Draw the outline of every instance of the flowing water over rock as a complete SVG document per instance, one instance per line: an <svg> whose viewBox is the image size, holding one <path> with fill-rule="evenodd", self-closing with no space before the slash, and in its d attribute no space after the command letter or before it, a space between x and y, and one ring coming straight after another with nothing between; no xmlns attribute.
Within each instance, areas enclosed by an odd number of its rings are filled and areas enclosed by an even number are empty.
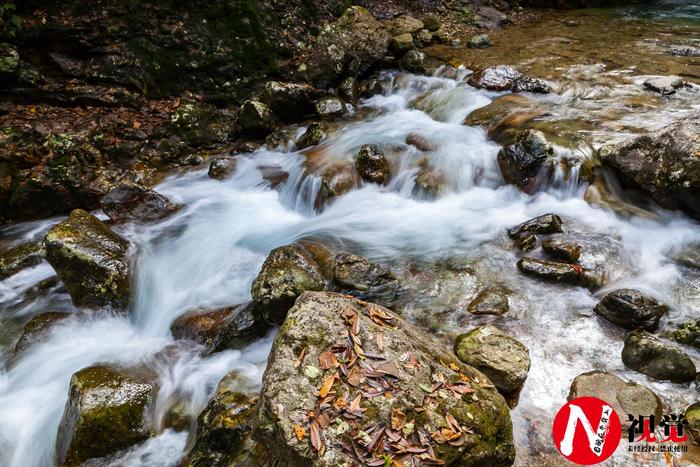
<svg viewBox="0 0 700 467"><path fill-rule="evenodd" d="M700 242L700 224L680 213L651 208L631 213L589 204L583 198L588 183L578 177L581 164L592 157L590 145L610 140L620 128L641 127L653 110L655 127L698 106L698 88L685 89L668 102L638 90L648 69L607 70L595 60L587 60L583 68L570 68L545 77L561 82L559 93L531 98L545 108L566 109L553 124L564 125L567 118L588 119L594 134L568 146L555 144L555 158L564 159L573 152L581 155L575 164L558 169L540 192L530 196L503 182L496 158L499 148L481 127L462 125L466 116L503 95L475 89L465 84L466 70L456 72L456 79L388 73L383 77L392 90L361 102L354 115L335 127L321 145L302 152L282 152L263 148L252 154L236 155L236 170L229 179L214 180L203 170L171 176L155 189L183 207L155 225L124 224L114 229L131 242L134 267L131 315L73 311L67 293L44 262L0 282L2 372L0 380L0 465L11 467L50 465L72 373L93 364L146 365L155 370L159 381L152 426L159 435L112 460L114 465L175 466L192 439L188 431L176 432L165 422L169 410L178 403L189 416L197 417L223 376L236 369L253 385L259 385L275 331L245 348L206 355L191 343L173 340L169 329L174 320L193 308L213 309L249 301L250 286L271 249L309 237L392 267L403 283L407 298L397 301L396 310L450 344L455 337L479 325L494 324L520 340L530 351L531 367L517 406L512 411L518 465L540 465L554 454L550 429L554 413L564 402L574 377L590 370L604 370L655 389L670 412L678 412L697 398L696 386L658 382L626 369L620 357L626 331L596 317L594 306L608 292L622 287L641 290L669 306L670 310L660 321L660 333L700 314L700 271L676 264L671 258L683 248ZM582 246L581 266L605 273L605 286L599 290L540 282L522 275L515 266L521 254L514 248L506 229L533 217L552 212L563 218L563 237ZM357 152L367 143L385 147L392 175L387 185L363 184L320 204L326 170L351 166ZM16 354L11 350L26 320L44 311L67 311L73 314L55 325L47 336ZM467 306L485 287L508 291L509 309L503 316L466 314ZM7 227L2 233L9 244L41 239L56 219ZM429 196L416 187L427 169L440 187ZM273 188L267 176L271 170L288 173L286 181ZM568 84L585 76L605 83ZM623 466L629 460L621 450L612 463ZM638 105L619 105L633 95L643 101ZM697 362L700 353L684 348ZM678 27L665 23L672 33Z"/></svg>

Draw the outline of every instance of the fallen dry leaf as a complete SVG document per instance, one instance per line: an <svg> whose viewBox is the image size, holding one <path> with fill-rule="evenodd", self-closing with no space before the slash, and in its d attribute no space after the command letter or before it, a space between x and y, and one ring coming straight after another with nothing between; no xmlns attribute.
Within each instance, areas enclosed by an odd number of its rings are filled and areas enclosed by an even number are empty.
<svg viewBox="0 0 700 467"><path fill-rule="evenodd" d="M320 354L319 359L320 368L323 370L327 370L338 367L338 362L335 354L329 351L327 351Z"/></svg>
<svg viewBox="0 0 700 467"><path fill-rule="evenodd" d="M298 425L294 425L293 429L296 437L298 441L302 441L305 437L306 436L306 432L304 428L302 426Z"/></svg>
<svg viewBox="0 0 700 467"><path fill-rule="evenodd" d="M337 373L335 373L325 378L323 383L320 389L319 390L319 395L321 398L325 398L327 396L331 389L335 381L338 377Z"/></svg>

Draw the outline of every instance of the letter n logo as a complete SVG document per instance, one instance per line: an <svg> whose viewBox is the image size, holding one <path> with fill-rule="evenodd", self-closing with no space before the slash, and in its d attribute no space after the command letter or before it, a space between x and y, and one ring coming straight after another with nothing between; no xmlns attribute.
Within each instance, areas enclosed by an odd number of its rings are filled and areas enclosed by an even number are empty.
<svg viewBox="0 0 700 467"><path fill-rule="evenodd" d="M558 451L566 458L572 462L582 465L591 465L601 463L610 457L619 445L621 436L621 425L618 415L607 402L593 397L581 397L568 402L556 414L553 426L553 438Z"/></svg>

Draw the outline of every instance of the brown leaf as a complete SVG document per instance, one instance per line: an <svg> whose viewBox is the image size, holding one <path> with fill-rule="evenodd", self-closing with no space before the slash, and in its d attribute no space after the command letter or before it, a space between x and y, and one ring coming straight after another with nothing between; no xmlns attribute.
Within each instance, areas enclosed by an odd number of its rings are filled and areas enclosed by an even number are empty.
<svg viewBox="0 0 700 467"><path fill-rule="evenodd" d="M323 412L316 418L319 424L322 428L326 428L330 425L331 421L329 415L324 412Z"/></svg>
<svg viewBox="0 0 700 467"><path fill-rule="evenodd" d="M338 362L336 356L331 351L327 351L320 354L319 359L320 367L322 370L326 370L338 367Z"/></svg>
<svg viewBox="0 0 700 467"><path fill-rule="evenodd" d="M456 432L460 432L461 430L459 423L457 421L448 411L445 415L445 419L447 424L449 428Z"/></svg>
<svg viewBox="0 0 700 467"><path fill-rule="evenodd" d="M135 129L139 129L141 127L141 123L135 120L134 120L132 124L132 127Z"/></svg>
<svg viewBox="0 0 700 467"><path fill-rule="evenodd" d="M378 371L388 375L392 376L398 379L400 378L399 367L393 362L388 362L377 365L375 368Z"/></svg>
<svg viewBox="0 0 700 467"><path fill-rule="evenodd" d="M315 420L310 426L311 438L311 442L313 447L317 452L321 450L324 445L322 435L322 431L318 423Z"/></svg>
<svg viewBox="0 0 700 467"><path fill-rule="evenodd" d="M331 389L337 377L337 373L335 373L331 375L327 377L326 377L320 389L319 390L319 395L321 398L325 398L327 396Z"/></svg>
<svg viewBox="0 0 700 467"><path fill-rule="evenodd" d="M367 447L368 452L373 453L383 444L382 442L386 429L384 426L375 433Z"/></svg>
<svg viewBox="0 0 700 467"><path fill-rule="evenodd" d="M305 438L306 434L305 430L302 426L298 425L294 425L294 427L293 427L295 435L297 439L297 441L301 441Z"/></svg>
<svg viewBox="0 0 700 467"><path fill-rule="evenodd" d="M377 332L375 335L375 339L377 346L377 347L380 352L383 351L383 337L382 333Z"/></svg>
<svg viewBox="0 0 700 467"><path fill-rule="evenodd" d="M397 409L392 409L391 418L391 426L393 430L398 431L402 430L407 418L405 414L401 410Z"/></svg>
<svg viewBox="0 0 700 467"><path fill-rule="evenodd" d="M459 366L453 362L452 361L449 365L449 368L454 371L459 371Z"/></svg>

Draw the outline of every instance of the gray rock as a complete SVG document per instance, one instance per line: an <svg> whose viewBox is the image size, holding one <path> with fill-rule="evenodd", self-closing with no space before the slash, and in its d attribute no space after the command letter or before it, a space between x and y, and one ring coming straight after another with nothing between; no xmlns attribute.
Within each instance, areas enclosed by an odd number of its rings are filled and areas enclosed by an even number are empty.
<svg viewBox="0 0 700 467"><path fill-rule="evenodd" d="M334 97L329 97L318 100L315 104L315 111L318 116L322 118L327 118L339 116L346 112L345 104L340 98Z"/></svg>
<svg viewBox="0 0 700 467"><path fill-rule="evenodd" d="M533 193L548 176L553 167L553 147L544 134L537 130L528 129L518 132L511 143L503 147L497 155L497 160L505 181L516 186L527 193Z"/></svg>
<svg viewBox="0 0 700 467"><path fill-rule="evenodd" d="M319 291L325 289L326 281L319 266L310 254L303 247L296 245L286 245L273 250L264 263L260 272L252 284L251 293L254 303L254 312L257 321L264 321L271 324L281 323L299 295L305 291Z"/></svg>
<svg viewBox="0 0 700 467"><path fill-rule="evenodd" d="M674 261L685 266L689 268L700 269L700 244L696 244L689 247L679 252L673 256Z"/></svg>
<svg viewBox="0 0 700 467"><path fill-rule="evenodd" d="M663 405L661 399L649 388L631 381L625 381L613 374L601 371L591 371L577 376L572 382L567 400L571 400L581 397L595 397L608 402L619 416L622 423L622 436L626 437L630 423L626 414L632 414L636 417L640 415L654 415L659 421L663 414Z"/></svg>
<svg viewBox="0 0 700 467"><path fill-rule="evenodd" d="M562 232L562 219L557 215L549 213L528 220L512 228L508 229L508 234L511 238L516 239L524 234L531 233L543 234L560 233Z"/></svg>
<svg viewBox="0 0 700 467"><path fill-rule="evenodd" d="M237 113L236 118L237 128L243 133L253 136L265 136L273 131L277 127L278 123L276 117L267 105L258 101L252 100L246 100Z"/></svg>
<svg viewBox="0 0 700 467"><path fill-rule="evenodd" d="M389 180L391 175L389 162L386 157L381 147L374 144L362 146L356 158L355 163L356 169L360 177L367 182L381 184L386 184Z"/></svg>
<svg viewBox="0 0 700 467"><path fill-rule="evenodd" d="M493 46L493 42L487 34L479 34L481 35L476 35L471 38L467 44L467 48L488 48Z"/></svg>
<svg viewBox="0 0 700 467"><path fill-rule="evenodd" d="M599 156L607 166L611 167L621 180L624 186L638 188L646 192L661 206L670 209L683 209L696 218L700 219L700 157L696 157L700 152L700 115L694 115L659 130L638 137L630 141L613 146L604 146L599 152Z"/></svg>
<svg viewBox="0 0 700 467"><path fill-rule="evenodd" d="M424 28L424 23L420 20L407 15L402 15L385 22L384 26L391 35L395 36L408 33L411 34L419 31Z"/></svg>
<svg viewBox="0 0 700 467"><path fill-rule="evenodd" d="M401 63L402 67L411 72L416 73L425 74L428 72L429 66L428 59L424 53L414 49L408 51L403 55L401 59Z"/></svg>
<svg viewBox="0 0 700 467"><path fill-rule="evenodd" d="M662 316L667 313L668 307L660 303L653 298L643 294L637 290L629 289L619 289L609 293L595 306L595 313L613 323L630 330L640 328L640 327L652 332L656 330Z"/></svg>
<svg viewBox="0 0 700 467"><path fill-rule="evenodd" d="M520 391L526 379L531 364L528 349L517 340L491 325L485 325L477 328L465 334L460 335L455 342L455 353L461 361L485 373L503 395L511 395Z"/></svg>
<svg viewBox="0 0 700 467"><path fill-rule="evenodd" d="M210 162L208 173L208 177L218 180L223 180L227 178L235 171L237 163L235 158L229 157L217 157Z"/></svg>
<svg viewBox="0 0 700 467"><path fill-rule="evenodd" d="M645 88L663 95L670 95L676 92L676 90L680 88L684 85L684 81L678 76L665 76L663 77L659 77L647 79L643 84Z"/></svg>
<svg viewBox="0 0 700 467"><path fill-rule="evenodd" d="M272 465L316 466L347 465L356 462L341 447L350 437L354 437L361 453L366 453L371 437L351 434L350 425L356 423L360 431L375 425L375 430L405 434L416 433L445 465L510 465L514 460L512 430L508 408L503 398L482 373L460 362L434 339L381 306L330 293L308 292L300 297L275 338L260 392L260 412L253 437L270 448ZM452 444L431 438L430 433L450 425L445 416L449 413L459 427ZM385 360L366 359L344 372L333 362L353 359L356 351L382 354ZM393 398L363 396L359 387L375 388L369 382L393 388ZM435 405L420 413L416 410L432 392ZM417 454L407 453L405 464L420 463ZM432 390L435 381L444 379L443 388ZM295 427L303 428L305 436L297 438ZM314 448L311 433L317 433L318 449ZM376 334L382 334L381 351L376 344ZM310 419L307 412L317 410L317 417ZM348 345L349 333L358 345ZM464 374L469 380L460 384L460 374ZM339 399L346 400L343 404L335 403ZM394 451L387 443L384 448Z"/></svg>
<svg viewBox="0 0 700 467"><path fill-rule="evenodd" d="M470 75L467 80L468 84L474 87L497 91L504 91L510 89L518 78L522 76L520 72L512 66L504 65L497 65L478 70Z"/></svg>
<svg viewBox="0 0 700 467"><path fill-rule="evenodd" d="M89 460L95 460L115 453L145 440L151 436L148 421L148 414L155 391L153 382L136 378L122 371L106 367L97 366L83 369L74 374L71 379L68 401L59 427L56 445L56 464L64 466L78 466Z"/></svg>
<svg viewBox="0 0 700 467"><path fill-rule="evenodd" d="M260 98L272 111L276 115L286 122L295 122L316 113L315 102L327 96L325 92L307 84L272 81L266 84Z"/></svg>
<svg viewBox="0 0 700 467"><path fill-rule="evenodd" d="M426 29L425 29L413 34L415 43L417 47L426 47L431 44L433 40L433 36L431 32Z"/></svg>
<svg viewBox="0 0 700 467"><path fill-rule="evenodd" d="M119 185L108 192L103 198L101 202L101 208L114 223L121 223L129 221L147 222L161 219L171 214L177 210L178 206L170 201L166 196L152 190L136 185Z"/></svg>
<svg viewBox="0 0 700 467"><path fill-rule="evenodd" d="M129 300L129 264L127 256L128 242L111 231L106 225L90 214L82 210L74 210L66 220L54 226L48 233L44 241L46 258L62 281L76 306L101 306L110 305L117 308L125 308Z"/></svg>
<svg viewBox="0 0 700 467"><path fill-rule="evenodd" d="M550 84L546 81L538 78L523 75L515 80L512 86L512 92L523 92L540 93L545 94L551 92L551 88Z"/></svg>
<svg viewBox="0 0 700 467"><path fill-rule="evenodd" d="M333 271L335 281L342 290L363 299L374 301L383 304L389 304L396 296L399 286L396 276L391 271L389 267L377 264L364 257L346 253L342 253L335 256L335 265Z"/></svg>
<svg viewBox="0 0 700 467"><path fill-rule="evenodd" d="M667 380L677 383L686 383L694 380L696 376L696 368L693 362L686 353L671 344L667 344L648 332L639 330L629 333L626 338L622 352L622 362L629 368L658 380Z"/></svg>

